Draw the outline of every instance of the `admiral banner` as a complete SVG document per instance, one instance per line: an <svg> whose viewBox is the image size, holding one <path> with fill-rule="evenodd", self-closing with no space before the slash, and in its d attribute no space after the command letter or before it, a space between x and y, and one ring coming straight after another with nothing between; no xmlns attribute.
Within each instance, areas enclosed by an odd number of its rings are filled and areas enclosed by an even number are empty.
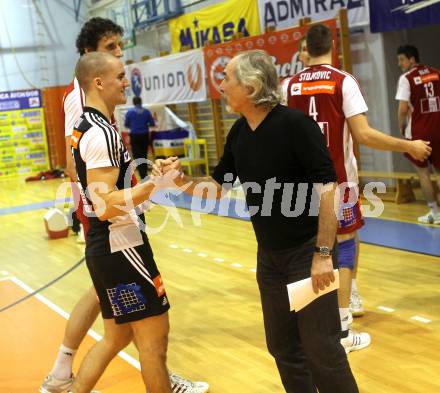
<svg viewBox="0 0 440 393"><path fill-rule="evenodd" d="M420 26L429 25L440 24L440 4L438 1L414 0L370 0L371 9L370 18L371 31L375 33L389 31L404 29L409 29Z"/></svg>
<svg viewBox="0 0 440 393"><path fill-rule="evenodd" d="M202 50L194 50L192 51L170 55L126 66L126 74L130 78L131 86L128 96L140 96L144 104L148 105L155 104L164 104L197 102L206 100L207 96L205 76L205 67L203 54Z"/></svg>
<svg viewBox="0 0 440 393"><path fill-rule="evenodd" d="M293 75L302 70L303 65L298 58L299 41L306 34L308 27L304 26L264 34L259 36L246 38L229 43L219 45L204 47L205 61L208 78L208 85L211 98L217 99L221 97L220 88L225 67L235 54L242 51L254 49L260 49L264 50L270 54L277 70L279 78L285 78ZM334 42L337 42L337 31L336 20L323 21L332 30ZM339 66L337 52L334 51L333 65Z"/></svg>
<svg viewBox="0 0 440 393"><path fill-rule="evenodd" d="M169 24L172 52L176 52L180 51L182 46L188 45L192 48L201 48L210 40L217 44L230 41L235 33L241 32L245 37L260 34L259 25L258 8L256 0L229 0L229 1L210 6L189 14L185 14L177 18L170 20Z"/></svg>
<svg viewBox="0 0 440 393"><path fill-rule="evenodd" d="M261 32L265 30L265 26L276 26L278 29L291 27L299 24L299 20L305 17L309 17L314 21L334 18L338 16L338 11L342 8L348 8L348 19L350 27L366 25L369 25L369 11L368 0L258 0Z"/></svg>
<svg viewBox="0 0 440 393"><path fill-rule="evenodd" d="M0 179L18 175L30 174L49 169L47 142L41 94L40 90L22 90L18 91L0 92Z"/></svg>

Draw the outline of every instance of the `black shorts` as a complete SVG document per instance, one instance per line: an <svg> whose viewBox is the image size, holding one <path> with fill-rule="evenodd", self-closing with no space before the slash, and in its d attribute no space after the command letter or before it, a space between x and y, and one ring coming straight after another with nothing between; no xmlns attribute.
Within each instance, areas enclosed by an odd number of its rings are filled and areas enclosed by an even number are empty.
<svg viewBox="0 0 440 393"><path fill-rule="evenodd" d="M152 251L148 242L143 245L116 252L109 255L95 256L86 256L86 262L101 305L103 319L114 319L117 324L135 321L165 313L170 307L159 271L154 260Z"/></svg>

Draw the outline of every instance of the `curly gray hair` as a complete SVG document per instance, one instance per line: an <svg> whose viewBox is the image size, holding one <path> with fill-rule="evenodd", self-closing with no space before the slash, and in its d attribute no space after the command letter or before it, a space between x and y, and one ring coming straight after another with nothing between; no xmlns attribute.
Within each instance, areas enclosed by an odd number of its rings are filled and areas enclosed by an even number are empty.
<svg viewBox="0 0 440 393"><path fill-rule="evenodd" d="M235 65L234 69L235 77L239 83L249 89L250 93L249 98L254 102L255 106L263 106L272 107L279 103L281 99L279 81L276 69L269 54L262 50L249 50L241 53L234 57L234 61Z"/></svg>

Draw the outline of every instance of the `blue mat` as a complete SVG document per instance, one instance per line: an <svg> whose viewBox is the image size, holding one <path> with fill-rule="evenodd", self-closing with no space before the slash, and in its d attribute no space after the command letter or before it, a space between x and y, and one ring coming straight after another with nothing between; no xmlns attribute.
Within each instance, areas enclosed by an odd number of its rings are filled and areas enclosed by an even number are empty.
<svg viewBox="0 0 440 393"><path fill-rule="evenodd" d="M366 224L359 232L361 241L366 243L440 257L440 226L435 227L378 218L366 218ZM239 219L250 220L244 200L225 197L221 201L215 200L208 200L190 196L186 194L165 191L160 193L156 193L152 199L154 203L186 209L191 209L199 212ZM7 208L0 209L0 216L48 208L71 200L60 199L55 201L47 201Z"/></svg>
<svg viewBox="0 0 440 393"><path fill-rule="evenodd" d="M360 240L366 243L434 256L440 256L440 227L435 227L378 218L366 218L366 224L359 232ZM239 219L250 220L244 200L238 199L223 198L221 201L211 200L205 200L182 193L180 194L163 192L155 194L152 200L156 203L186 209Z"/></svg>

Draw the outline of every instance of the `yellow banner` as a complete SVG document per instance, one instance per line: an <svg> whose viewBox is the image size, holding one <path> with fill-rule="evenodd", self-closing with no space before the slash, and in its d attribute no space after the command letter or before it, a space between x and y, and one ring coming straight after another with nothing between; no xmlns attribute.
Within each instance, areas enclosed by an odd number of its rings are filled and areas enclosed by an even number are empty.
<svg viewBox="0 0 440 393"><path fill-rule="evenodd" d="M170 20L169 25L172 51L176 52L180 51L182 46L189 45L192 49L203 47L205 43L211 40L216 44L230 41L235 33L241 32L245 36L256 35L260 34L258 10L258 2L255 0L230 0L225 2L207 7L192 13L186 14L174 19Z"/></svg>
<svg viewBox="0 0 440 393"><path fill-rule="evenodd" d="M28 175L49 169L48 154L43 108L37 108L33 109L26 109L11 111L0 111L0 179L20 175Z"/></svg>

